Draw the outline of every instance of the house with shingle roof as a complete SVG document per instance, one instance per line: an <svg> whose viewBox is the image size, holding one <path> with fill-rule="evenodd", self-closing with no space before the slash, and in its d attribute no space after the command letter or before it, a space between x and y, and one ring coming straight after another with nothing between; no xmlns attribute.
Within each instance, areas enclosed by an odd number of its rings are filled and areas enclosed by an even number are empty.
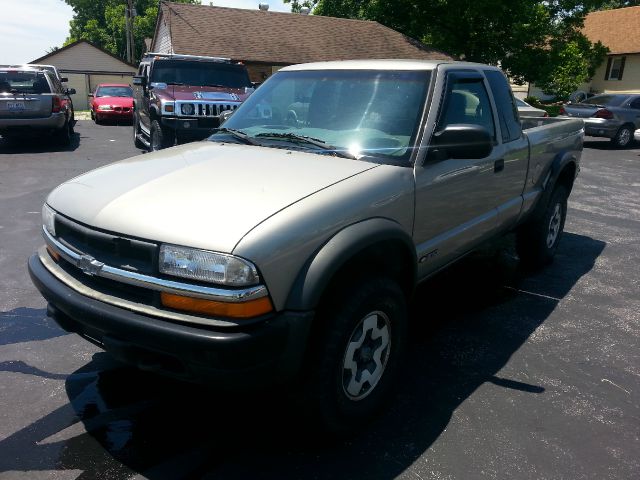
<svg viewBox="0 0 640 480"><path fill-rule="evenodd" d="M585 18L583 32L592 43L599 41L610 49L606 60L599 68L591 81L590 88L593 92L616 93L640 93L640 6L600 11L591 13Z"/></svg>
<svg viewBox="0 0 640 480"><path fill-rule="evenodd" d="M452 56L427 46L377 22L300 14L242 9L204 5L182 4L162 1L150 50L154 52L213 56L229 58L246 64L252 81L261 82L283 66L300 63L348 59L406 58L433 60L451 60Z"/></svg>

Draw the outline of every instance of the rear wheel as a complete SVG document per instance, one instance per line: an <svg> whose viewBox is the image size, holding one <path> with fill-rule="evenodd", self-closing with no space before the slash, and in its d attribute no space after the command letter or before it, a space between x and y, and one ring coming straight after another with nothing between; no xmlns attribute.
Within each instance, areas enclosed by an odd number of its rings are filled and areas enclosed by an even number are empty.
<svg viewBox="0 0 640 480"><path fill-rule="evenodd" d="M315 409L314 416L320 420L322 428L333 433L347 433L370 419L389 399L397 375L405 344L407 331L407 312L405 296L399 286L391 278L375 277L361 282L355 282L356 286L343 293L340 299L331 298L326 306L321 306L318 314L319 330L312 356L312 361L307 371L307 404Z"/></svg>
<svg viewBox="0 0 640 480"><path fill-rule="evenodd" d="M60 130L56 131L54 135L56 140L60 145L67 146L71 143L72 132L72 128L69 122L70 121L66 121L64 125Z"/></svg>
<svg viewBox="0 0 640 480"><path fill-rule="evenodd" d="M629 146L633 141L634 130L632 127L625 125L620 128L616 134L616 136L611 140L615 147L620 148L625 148Z"/></svg>
<svg viewBox="0 0 640 480"><path fill-rule="evenodd" d="M150 150L155 151L159 150L173 146L173 137L170 132L162 127L158 120L154 120L151 124L150 139Z"/></svg>
<svg viewBox="0 0 640 480"><path fill-rule="evenodd" d="M518 254L521 260L525 265L535 268L539 268L550 263L555 255L564 227L566 217L568 192L564 186L558 184L554 190L544 212L536 216L520 228L517 233L517 241L516 245Z"/></svg>

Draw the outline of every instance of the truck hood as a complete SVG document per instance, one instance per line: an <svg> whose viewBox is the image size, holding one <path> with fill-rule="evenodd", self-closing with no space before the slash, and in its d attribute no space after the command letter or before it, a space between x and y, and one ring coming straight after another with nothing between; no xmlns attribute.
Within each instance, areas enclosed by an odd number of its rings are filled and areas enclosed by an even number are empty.
<svg viewBox="0 0 640 480"><path fill-rule="evenodd" d="M170 100L207 100L229 102L243 102L255 90L251 88L237 88L215 87L195 86L169 85L165 88L154 87L154 94L161 99Z"/></svg>
<svg viewBox="0 0 640 480"><path fill-rule="evenodd" d="M77 177L57 187L49 196L47 202L53 209L74 220L99 229L139 238L230 253L246 233L266 219L290 205L329 186L378 166L366 162L309 153L254 146L200 142L143 155L109 165Z"/></svg>

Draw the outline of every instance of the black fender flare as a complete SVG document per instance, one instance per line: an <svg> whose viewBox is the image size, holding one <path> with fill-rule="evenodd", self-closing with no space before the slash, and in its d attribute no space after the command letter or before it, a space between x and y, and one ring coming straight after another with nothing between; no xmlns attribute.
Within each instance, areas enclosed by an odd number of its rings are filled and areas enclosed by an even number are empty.
<svg viewBox="0 0 640 480"><path fill-rule="evenodd" d="M161 116L159 109L155 104L151 104L149 108L149 116L152 121L156 119L160 120Z"/></svg>
<svg viewBox="0 0 640 480"><path fill-rule="evenodd" d="M401 242L406 248L404 254L408 255L410 266L409 290L413 290L416 284L417 272L417 260L415 247L411 236L397 223L386 218L372 218L348 226L338 232L317 250L305 263L299 272L288 295L285 308L292 310L311 310L316 308L325 290L337 272L358 254L370 247L388 241Z"/></svg>
<svg viewBox="0 0 640 480"><path fill-rule="evenodd" d="M573 164L575 169L576 176L578 172L578 160L573 151L566 151L564 152L560 152L553 160L549 169L542 182L542 192L535 208L533 217L544 213L555 187L563 171L568 165Z"/></svg>

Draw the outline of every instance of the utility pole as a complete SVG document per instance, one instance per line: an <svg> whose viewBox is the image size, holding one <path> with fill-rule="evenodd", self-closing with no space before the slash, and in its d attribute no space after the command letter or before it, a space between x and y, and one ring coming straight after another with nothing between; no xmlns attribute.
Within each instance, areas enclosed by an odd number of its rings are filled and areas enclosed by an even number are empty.
<svg viewBox="0 0 640 480"><path fill-rule="evenodd" d="M126 48L127 62L132 63L135 57L135 45L133 27L133 20L136 15L136 11L133 5L133 0L126 0L127 4L125 11L125 28L126 44Z"/></svg>

